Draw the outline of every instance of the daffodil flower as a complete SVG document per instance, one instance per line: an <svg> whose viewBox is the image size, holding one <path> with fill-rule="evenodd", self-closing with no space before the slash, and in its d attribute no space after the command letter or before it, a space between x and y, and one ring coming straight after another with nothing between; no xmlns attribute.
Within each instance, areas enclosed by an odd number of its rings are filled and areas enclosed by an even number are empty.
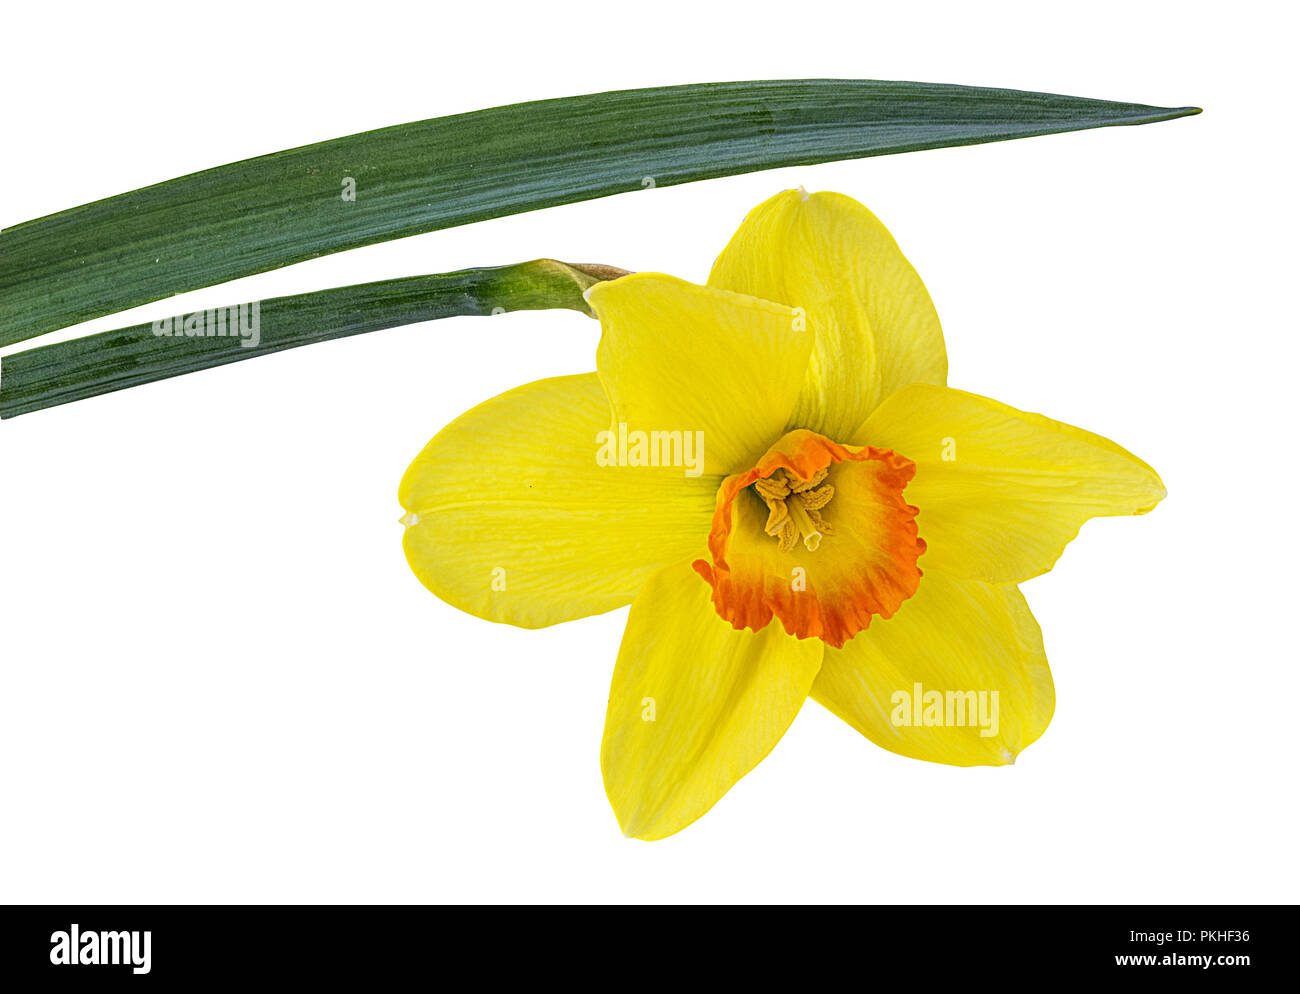
<svg viewBox="0 0 1300 994"><path fill-rule="evenodd" d="M1016 584L1048 571L1088 517L1148 512L1166 493L1152 468L1105 437L946 386L947 359L939 322L925 287L884 226L863 206L840 194L788 191L751 211L701 287L660 273L633 274L592 286L587 297L603 328L594 373L541 380L491 399L440 431L412 464L400 486L408 563L425 586L448 603L487 620L538 628L632 604L610 691L601 758L607 792L624 834L646 840L669 836L695 821L774 747L809 695L882 747L909 757L962 766L1007 764L1044 732L1054 711L1054 691L1039 628ZM639 430L667 439L702 438L698 476L672 465L611 464L596 458L599 439ZM975 694L995 694L997 722L954 720L953 701L970 717Z"/></svg>

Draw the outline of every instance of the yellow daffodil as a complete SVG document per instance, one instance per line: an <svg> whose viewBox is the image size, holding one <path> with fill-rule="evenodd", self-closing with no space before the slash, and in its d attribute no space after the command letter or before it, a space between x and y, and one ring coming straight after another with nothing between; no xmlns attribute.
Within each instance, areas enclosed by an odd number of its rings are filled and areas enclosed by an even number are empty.
<svg viewBox="0 0 1300 994"><path fill-rule="evenodd" d="M940 325L927 291L887 230L867 209L843 195L789 191L756 207L724 250L704 287L652 272L635 274L592 286L587 299L603 325L595 373L537 381L485 402L440 432L411 465L400 487L408 563L438 597L479 617L532 629L632 604L613 678L601 757L607 792L625 835L661 839L694 822L773 748L809 695L884 748L911 757L961 766L1009 763L1044 732L1054 710L1054 692L1040 631L1016 584L1048 571L1084 521L1093 516L1145 513L1166 493L1155 471L1115 443L1089 432L946 386L947 361Z"/></svg>

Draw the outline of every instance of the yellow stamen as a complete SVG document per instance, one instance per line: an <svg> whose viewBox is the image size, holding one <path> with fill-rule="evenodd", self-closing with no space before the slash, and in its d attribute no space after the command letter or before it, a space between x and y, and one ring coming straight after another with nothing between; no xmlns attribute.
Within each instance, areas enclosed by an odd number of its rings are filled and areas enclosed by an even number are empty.
<svg viewBox="0 0 1300 994"><path fill-rule="evenodd" d="M755 481L754 488L768 508L769 514L764 531L778 539L780 551L791 551L801 536L807 550L814 551L819 547L822 537L831 532L830 526L817 511L829 503L834 494L834 487L824 483L828 475L828 469L819 470L810 480L802 480L783 469L779 469L769 477Z"/></svg>

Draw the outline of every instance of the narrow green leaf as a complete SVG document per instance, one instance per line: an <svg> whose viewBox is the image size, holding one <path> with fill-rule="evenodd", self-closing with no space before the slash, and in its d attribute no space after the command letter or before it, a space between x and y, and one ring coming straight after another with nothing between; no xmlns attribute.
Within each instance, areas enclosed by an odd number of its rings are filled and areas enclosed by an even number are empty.
<svg viewBox="0 0 1300 994"><path fill-rule="evenodd" d="M590 313L582 293L595 282L623 275L624 271L605 266L571 265L548 259L514 265L395 279L273 299L205 311L157 323L143 324L23 351L0 359L0 418L6 418L195 371L318 342L450 316L485 315L514 310L564 308Z"/></svg>
<svg viewBox="0 0 1300 994"><path fill-rule="evenodd" d="M0 233L0 346L168 296L346 249L466 223L629 191L777 167L994 141L1109 126L1151 123L1197 113L1197 108L1162 108L1021 91L923 83L850 80L801 80L704 84L612 92L519 104L382 129L221 166L21 224ZM355 182L355 200L344 199Z"/></svg>

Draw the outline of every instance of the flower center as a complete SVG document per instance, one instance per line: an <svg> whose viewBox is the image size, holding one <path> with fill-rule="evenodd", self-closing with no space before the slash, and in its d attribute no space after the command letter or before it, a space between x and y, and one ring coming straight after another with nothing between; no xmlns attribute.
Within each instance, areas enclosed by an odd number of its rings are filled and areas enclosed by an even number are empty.
<svg viewBox="0 0 1300 994"><path fill-rule="evenodd" d="M834 495L834 487L825 481L830 471L826 468L819 469L810 480L802 480L784 468L779 468L769 477L756 480L752 487L764 502L769 513L764 532L778 540L780 552L791 551L800 537L808 551L816 551L824 535L832 533L831 525L819 513L828 504Z"/></svg>
<svg viewBox="0 0 1300 994"><path fill-rule="evenodd" d="M877 617L889 618L917 589L922 576L916 560L926 550L915 520L919 510L905 501L903 492L915 471L914 463L890 450L842 445L809 430L796 429L781 437L750 470L730 475L720 485L707 545L710 558L693 560L695 571L713 588L712 601L717 614L738 629L761 630L776 616L788 634L817 639L838 648ZM834 498L833 526L822 516Z"/></svg>

